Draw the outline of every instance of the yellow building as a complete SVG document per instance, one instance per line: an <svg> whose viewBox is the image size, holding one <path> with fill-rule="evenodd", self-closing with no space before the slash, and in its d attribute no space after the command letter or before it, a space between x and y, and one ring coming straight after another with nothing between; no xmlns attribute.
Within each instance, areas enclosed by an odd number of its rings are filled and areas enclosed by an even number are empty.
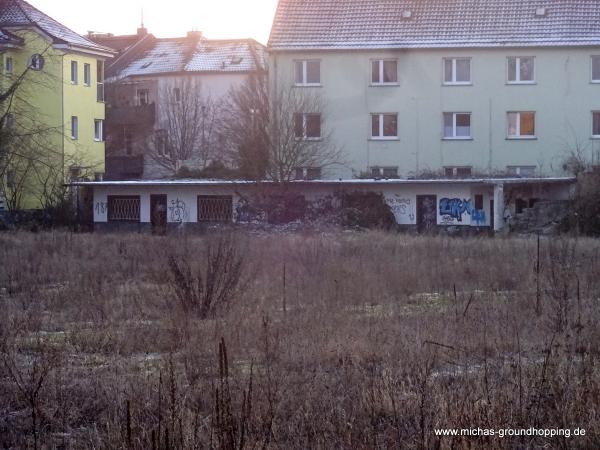
<svg viewBox="0 0 600 450"><path fill-rule="evenodd" d="M112 57L113 52L79 35L22 0L0 0L0 46L2 70L0 90L0 104L3 119L0 123L0 196L4 195L4 206L8 209L30 209L51 206L60 195L64 182L74 178L99 179L104 171L104 146L103 125L105 116L104 93L104 70L105 60Z"/></svg>

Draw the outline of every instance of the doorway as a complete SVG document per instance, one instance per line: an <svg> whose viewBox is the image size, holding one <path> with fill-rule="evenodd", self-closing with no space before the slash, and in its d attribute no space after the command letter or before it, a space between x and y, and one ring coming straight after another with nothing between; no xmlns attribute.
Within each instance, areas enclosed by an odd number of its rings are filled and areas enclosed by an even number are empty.
<svg viewBox="0 0 600 450"><path fill-rule="evenodd" d="M166 234L167 222L167 195L160 194L162 195L151 195L150 199L151 213L151 217L152 233L162 235Z"/></svg>
<svg viewBox="0 0 600 450"><path fill-rule="evenodd" d="M436 227L437 223L437 211L436 207L437 203L437 195L417 195L417 231L420 233L433 231Z"/></svg>

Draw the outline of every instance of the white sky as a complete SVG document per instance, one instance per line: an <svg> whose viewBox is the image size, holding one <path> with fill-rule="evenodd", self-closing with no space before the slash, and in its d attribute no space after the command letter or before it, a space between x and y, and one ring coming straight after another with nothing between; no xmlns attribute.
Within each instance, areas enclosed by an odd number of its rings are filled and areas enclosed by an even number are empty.
<svg viewBox="0 0 600 450"><path fill-rule="evenodd" d="M185 36L187 32L193 29L202 31L207 38L254 38L260 42L266 44L278 0L104 0L94 3L69 0L27 0L33 5L42 11L80 34L86 34L88 30L124 34L134 34L140 23L141 11L143 7L145 27L157 37L168 37Z"/></svg>

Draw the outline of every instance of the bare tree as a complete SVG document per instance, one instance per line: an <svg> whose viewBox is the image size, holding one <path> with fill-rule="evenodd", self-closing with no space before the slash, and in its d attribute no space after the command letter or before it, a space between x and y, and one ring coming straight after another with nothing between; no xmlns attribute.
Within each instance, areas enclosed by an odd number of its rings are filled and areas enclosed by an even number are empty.
<svg viewBox="0 0 600 450"><path fill-rule="evenodd" d="M287 182L295 179L297 169L324 169L330 166L343 163L341 149L333 143L330 132L323 126L326 118L326 105L317 91L292 87L268 94L267 79L263 74L250 76L241 87L232 90L228 107L228 119L224 129L228 143L232 146L233 160L244 175L249 175L259 179L266 178L279 182Z"/></svg>
<svg viewBox="0 0 600 450"><path fill-rule="evenodd" d="M62 125L52 126L41 115L35 104L31 103L31 99L39 98L39 89L52 89L55 81L53 75L46 71L33 71L30 65L18 75L4 75L4 89L0 89L0 194L4 195L8 209L13 211L21 209L24 199L28 197L36 199L42 208L51 207L64 200L66 192L64 185L64 167L70 163L56 144L63 136ZM50 58L45 50L39 57Z"/></svg>
<svg viewBox="0 0 600 450"><path fill-rule="evenodd" d="M216 149L220 139L219 134L221 107L220 102L207 95L202 95L202 86L197 82L189 78L172 87L165 88L159 93L160 98L157 124L157 130L152 138L150 155L154 162L168 171L173 175L184 165L189 164L201 169L218 157Z"/></svg>

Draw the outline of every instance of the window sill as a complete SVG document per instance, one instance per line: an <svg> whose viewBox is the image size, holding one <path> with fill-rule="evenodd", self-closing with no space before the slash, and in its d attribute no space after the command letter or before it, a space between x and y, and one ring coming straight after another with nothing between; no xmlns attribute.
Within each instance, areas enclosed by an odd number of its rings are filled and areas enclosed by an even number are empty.
<svg viewBox="0 0 600 450"><path fill-rule="evenodd" d="M70 84L74 86L79 84L76 82L71 81L71 83Z"/></svg>
<svg viewBox="0 0 600 450"><path fill-rule="evenodd" d="M444 137L443 136L442 141L472 141L475 139L472 137Z"/></svg>
<svg viewBox="0 0 600 450"><path fill-rule="evenodd" d="M398 138L400 137L371 137L367 140L375 142L392 142L401 140Z"/></svg>
<svg viewBox="0 0 600 450"><path fill-rule="evenodd" d="M84 86L87 87L91 87L91 84L85 83L84 82Z"/></svg>
<svg viewBox="0 0 600 450"><path fill-rule="evenodd" d="M471 82L443 82L442 85L443 86L455 87L458 86L473 86L473 83Z"/></svg>
<svg viewBox="0 0 600 450"><path fill-rule="evenodd" d="M531 140L537 140L537 136L516 136L514 137L506 137L506 140L515 141L526 140L524 141Z"/></svg>
<svg viewBox="0 0 600 450"><path fill-rule="evenodd" d="M590 84L600 84L600 80L592 80L591 79Z"/></svg>
<svg viewBox="0 0 600 450"><path fill-rule="evenodd" d="M370 83L370 87L396 87L400 86L400 84L399 82L381 83L372 83L374 82Z"/></svg>
<svg viewBox="0 0 600 450"><path fill-rule="evenodd" d="M600 140L600 135L593 135L589 138L592 140Z"/></svg>
<svg viewBox="0 0 600 450"><path fill-rule="evenodd" d="M294 83L294 87L304 88L309 87L322 87L322 84L320 83L312 83L300 84L296 83L295 85Z"/></svg>
<svg viewBox="0 0 600 450"><path fill-rule="evenodd" d="M512 82L508 81L505 83L507 86L530 85L535 85L538 83L535 81L524 81Z"/></svg>
<svg viewBox="0 0 600 450"><path fill-rule="evenodd" d="M303 138L296 138L294 139L298 142L319 142L323 141L323 138L314 138L307 137Z"/></svg>

